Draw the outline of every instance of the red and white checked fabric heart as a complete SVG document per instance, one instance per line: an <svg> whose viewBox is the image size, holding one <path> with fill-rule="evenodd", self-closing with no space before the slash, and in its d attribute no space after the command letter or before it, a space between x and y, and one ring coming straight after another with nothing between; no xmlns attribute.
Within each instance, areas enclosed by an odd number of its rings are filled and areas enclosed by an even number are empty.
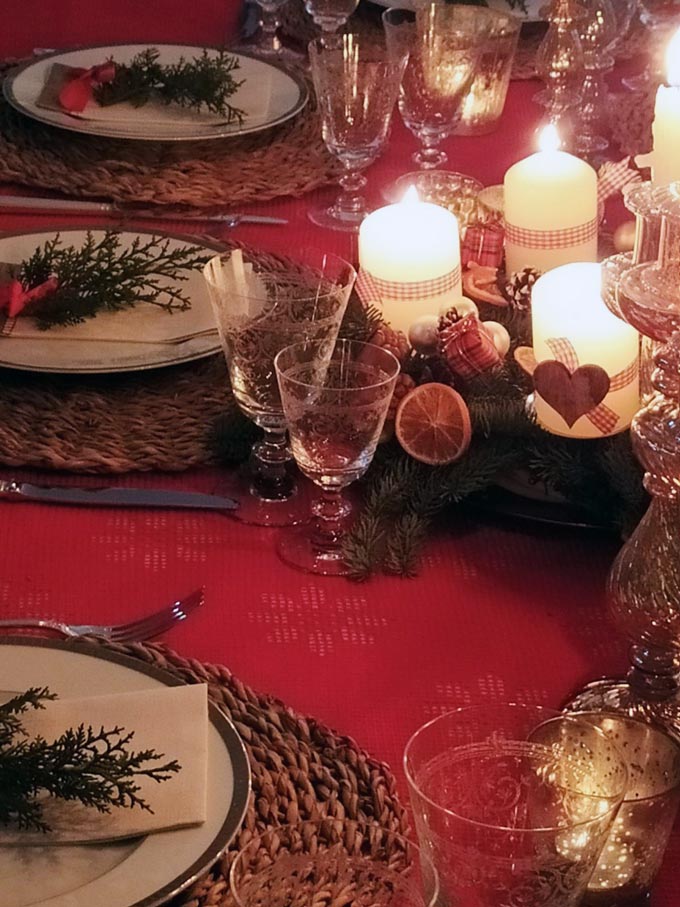
<svg viewBox="0 0 680 907"><path fill-rule="evenodd" d="M546 341L546 342L556 360L562 363L569 371L573 375L579 367L579 360L571 341L567 338L553 338ZM620 417L609 407L600 402L593 410L585 414L591 423L604 435L613 434ZM637 379L639 370L639 360L636 358L625 368L610 378L609 392L618 391L628 386Z"/></svg>

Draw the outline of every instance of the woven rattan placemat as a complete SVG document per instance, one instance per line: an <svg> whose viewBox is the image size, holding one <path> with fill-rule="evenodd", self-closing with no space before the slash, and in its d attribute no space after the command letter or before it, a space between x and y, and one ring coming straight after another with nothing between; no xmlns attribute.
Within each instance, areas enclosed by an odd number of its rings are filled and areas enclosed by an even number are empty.
<svg viewBox="0 0 680 907"><path fill-rule="evenodd" d="M304 111L288 123L265 132L249 136L204 142L138 142L92 137L47 126L15 112L4 99L0 99L0 180L59 191L72 196L107 198L120 203L133 203L151 206L187 206L204 209L238 205L252 201L265 201L284 196L300 196L337 178L338 166L326 150L321 138L321 127L310 86L310 101Z"/></svg>
<svg viewBox="0 0 680 907"><path fill-rule="evenodd" d="M30 373L0 370L0 464L12 467L22 466L88 473L121 473L140 470L177 471L217 461L213 433L218 419L234 406L223 356L219 354L197 362L155 370L112 375L74 376Z"/></svg>
<svg viewBox="0 0 680 907"><path fill-rule="evenodd" d="M252 792L246 816L240 832L210 872L172 901L173 907L213 907L227 903L228 871L235 854L253 836L273 826L329 816L333 818L376 824L391 831L404 834L408 829L406 813L397 796L394 778L387 766L373 759L351 739L337 734L315 719L302 717L278 700L258 694L235 678L227 668L203 663L181 656L163 645L153 644L116 645L101 642L109 648L168 671L186 683L208 683L210 699L232 720L246 747L252 771ZM74 647L92 644L76 641Z"/></svg>

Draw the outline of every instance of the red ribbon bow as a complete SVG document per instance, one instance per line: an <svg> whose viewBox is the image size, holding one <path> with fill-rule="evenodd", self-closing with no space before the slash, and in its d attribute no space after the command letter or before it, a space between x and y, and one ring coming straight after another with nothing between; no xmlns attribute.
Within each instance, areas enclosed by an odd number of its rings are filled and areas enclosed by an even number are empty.
<svg viewBox="0 0 680 907"><path fill-rule="evenodd" d="M8 283L0 286L0 309L4 310L8 318L13 318L19 315L30 302L42 299L50 293L56 290L58 286L58 280L56 276L52 276L37 286L31 289L26 290L18 279L14 279Z"/></svg>
<svg viewBox="0 0 680 907"><path fill-rule="evenodd" d="M87 69L74 68L59 93L58 97L60 105L70 113L81 113L93 96L94 88L100 85L112 82L116 73L116 67L114 61L110 60Z"/></svg>

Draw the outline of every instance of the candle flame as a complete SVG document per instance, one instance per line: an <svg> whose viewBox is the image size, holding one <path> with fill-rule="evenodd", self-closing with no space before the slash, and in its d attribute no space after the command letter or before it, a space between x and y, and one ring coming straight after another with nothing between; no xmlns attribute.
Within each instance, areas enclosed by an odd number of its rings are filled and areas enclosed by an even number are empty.
<svg viewBox="0 0 680 907"><path fill-rule="evenodd" d="M667 81L669 85L680 87L680 28L675 34L668 46L666 52L666 59Z"/></svg>
<svg viewBox="0 0 680 907"><path fill-rule="evenodd" d="M403 203L410 204L419 202L420 198L417 189L415 185L410 185L404 194L401 201Z"/></svg>
<svg viewBox="0 0 680 907"><path fill-rule="evenodd" d="M541 151L547 152L560 150L561 142L558 131L553 124L548 124L542 131L539 138L539 147Z"/></svg>

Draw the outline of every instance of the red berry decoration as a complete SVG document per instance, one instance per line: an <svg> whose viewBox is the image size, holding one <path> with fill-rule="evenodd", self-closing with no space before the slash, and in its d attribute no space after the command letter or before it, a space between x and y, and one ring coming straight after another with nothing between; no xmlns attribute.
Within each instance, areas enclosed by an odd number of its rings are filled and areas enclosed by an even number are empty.
<svg viewBox="0 0 680 907"><path fill-rule="evenodd" d="M448 326L441 333L442 348L445 359L454 373L464 378L471 378L499 365L502 359L493 341L483 328L478 318L471 314Z"/></svg>
<svg viewBox="0 0 680 907"><path fill-rule="evenodd" d="M392 398L388 409L387 420L390 421L394 420L398 406L402 399L412 390L416 387L416 382L408 375L402 373L397 378Z"/></svg>
<svg viewBox="0 0 680 907"><path fill-rule="evenodd" d="M398 331L383 322L374 332L371 336L368 342L381 347L394 354L400 363L403 363L409 355L410 349L409 343L405 335L402 331Z"/></svg>

